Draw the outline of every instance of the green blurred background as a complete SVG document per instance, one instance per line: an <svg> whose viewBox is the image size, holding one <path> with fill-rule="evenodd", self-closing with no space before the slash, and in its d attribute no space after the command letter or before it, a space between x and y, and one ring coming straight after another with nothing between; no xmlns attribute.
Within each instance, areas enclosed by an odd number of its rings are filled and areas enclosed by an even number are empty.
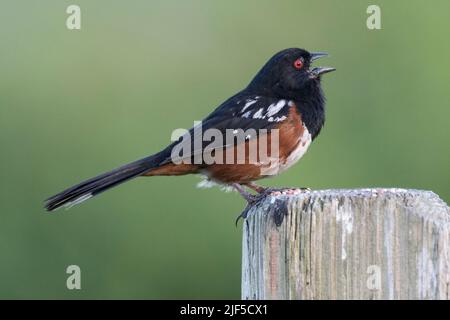
<svg viewBox="0 0 450 320"><path fill-rule="evenodd" d="M323 86L328 100L326 126L305 157L287 173L262 183L274 186L308 186L314 189L391 186L432 190L450 202L450 107L449 103L450 63L450 1L261 1L60 1L33 1L3 0L0 4L0 145L1 149L0 210L0 298L240 298L241 226L235 228L234 219L244 207L244 201L235 193L225 193L216 188L203 190L194 187L199 180L196 176L137 179L71 210L48 214L41 208L45 198L79 181L154 152L166 145L174 128L187 128L245 85L270 56L281 49L293 47L328 51L331 55L323 64L336 67L338 71L325 77ZM66 30L66 6L76 3L82 9L82 30ZM78 264L82 271L82 291L66 289L66 266ZM382 11L382 30L369 31L366 26L368 4L379 4Z"/></svg>

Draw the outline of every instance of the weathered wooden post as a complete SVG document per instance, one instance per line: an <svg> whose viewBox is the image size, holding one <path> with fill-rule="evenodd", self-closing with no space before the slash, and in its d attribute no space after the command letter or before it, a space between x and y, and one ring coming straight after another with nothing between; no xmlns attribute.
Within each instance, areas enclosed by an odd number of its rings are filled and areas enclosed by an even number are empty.
<svg viewBox="0 0 450 320"><path fill-rule="evenodd" d="M435 194L428 191L397 189L362 189L358 190L328 190L307 192L296 195L284 195L269 197L251 209L243 227L242 299L450 299L450 208Z"/></svg>

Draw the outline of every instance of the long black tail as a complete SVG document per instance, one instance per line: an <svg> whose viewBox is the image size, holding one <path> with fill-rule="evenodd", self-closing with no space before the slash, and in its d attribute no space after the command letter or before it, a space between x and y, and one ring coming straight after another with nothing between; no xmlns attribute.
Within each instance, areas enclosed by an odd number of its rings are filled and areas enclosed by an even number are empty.
<svg viewBox="0 0 450 320"><path fill-rule="evenodd" d="M45 202L45 207L48 211L52 211L62 206L72 206L87 200L92 197L101 193L122 183L145 173L158 166L159 162L158 163L159 154L157 154L122 166L111 171L97 176L80 183L57 194L49 198Z"/></svg>

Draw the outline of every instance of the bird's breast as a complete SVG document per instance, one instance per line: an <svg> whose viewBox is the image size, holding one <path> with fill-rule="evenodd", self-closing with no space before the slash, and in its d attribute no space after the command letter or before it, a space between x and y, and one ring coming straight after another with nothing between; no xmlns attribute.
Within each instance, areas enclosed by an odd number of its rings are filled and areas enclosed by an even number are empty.
<svg viewBox="0 0 450 320"><path fill-rule="evenodd" d="M279 134L278 145L274 145L272 140L271 150L278 150L278 154L276 157L272 157L272 161L269 166L262 168L262 172L266 175L275 175L283 172L296 163L306 152L312 141L312 137L301 117L295 105L290 108L287 119L278 126Z"/></svg>
<svg viewBox="0 0 450 320"><path fill-rule="evenodd" d="M289 168L302 158L302 157L306 152L310 145L312 140L311 135L305 126L302 134L297 141L296 145L290 152L286 157L282 158L280 156L280 161L278 169L278 173L283 172Z"/></svg>

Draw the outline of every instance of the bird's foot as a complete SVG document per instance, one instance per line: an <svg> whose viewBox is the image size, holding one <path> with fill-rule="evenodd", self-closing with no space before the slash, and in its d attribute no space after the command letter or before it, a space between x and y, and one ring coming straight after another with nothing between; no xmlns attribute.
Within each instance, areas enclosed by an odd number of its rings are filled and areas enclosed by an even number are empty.
<svg viewBox="0 0 450 320"><path fill-rule="evenodd" d="M238 191L247 201L247 205L241 214L237 217L235 222L236 226L240 218L246 219L249 211L251 208L253 206L265 199L266 197L284 195L294 195L302 193L311 191L311 189L306 187L296 188L267 188L255 185L256 184L246 184L246 186L258 192L258 194L254 195L247 192L243 189L241 185L237 184L237 186L233 185Z"/></svg>
<svg viewBox="0 0 450 320"><path fill-rule="evenodd" d="M241 218L245 220L247 218L249 210L250 210L254 203L247 203L247 205L244 210L243 210L241 214L238 215L235 221L236 228L238 223Z"/></svg>
<svg viewBox="0 0 450 320"><path fill-rule="evenodd" d="M246 191L240 184L236 183L235 182L232 186L234 187L247 202L249 204L256 202L259 195L254 195Z"/></svg>
<svg viewBox="0 0 450 320"><path fill-rule="evenodd" d="M236 227L238 222L240 218L246 219L246 218L251 207L261 200L262 197L260 193L255 195L248 192L241 185L237 183L236 182L233 186L241 195L247 202L247 205L241 214L236 218L235 223Z"/></svg>

